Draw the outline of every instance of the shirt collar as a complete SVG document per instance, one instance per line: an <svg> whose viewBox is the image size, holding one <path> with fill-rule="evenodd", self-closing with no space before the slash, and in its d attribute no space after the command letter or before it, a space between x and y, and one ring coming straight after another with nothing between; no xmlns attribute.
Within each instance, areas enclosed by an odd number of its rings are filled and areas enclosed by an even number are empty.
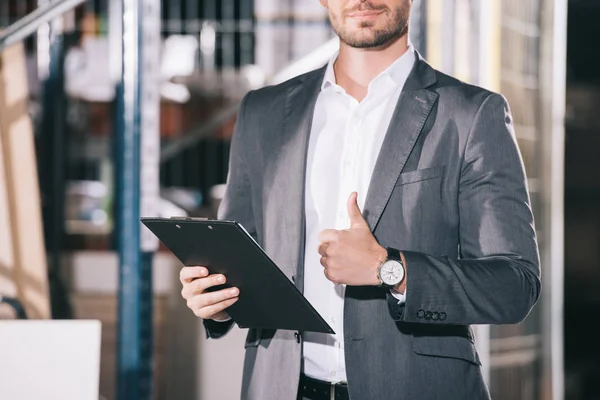
<svg viewBox="0 0 600 400"><path fill-rule="evenodd" d="M399 86L403 86L409 75L416 60L414 48L410 42L409 43L407 51L400 57L396 60L385 70L372 80L370 85L374 82L385 76L391 78L394 83ZM327 66L321 88L322 91L331 87L342 89L337 85L334 70L334 64L340 52L336 51L330 59Z"/></svg>

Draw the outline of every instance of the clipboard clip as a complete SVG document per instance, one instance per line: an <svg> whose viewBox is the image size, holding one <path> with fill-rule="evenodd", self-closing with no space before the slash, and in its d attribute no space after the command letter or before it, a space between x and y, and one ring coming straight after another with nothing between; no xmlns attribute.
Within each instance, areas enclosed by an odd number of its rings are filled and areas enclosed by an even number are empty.
<svg viewBox="0 0 600 400"><path fill-rule="evenodd" d="M216 221L215 219L206 217L185 217L177 216L173 216L169 218L174 220L193 221Z"/></svg>

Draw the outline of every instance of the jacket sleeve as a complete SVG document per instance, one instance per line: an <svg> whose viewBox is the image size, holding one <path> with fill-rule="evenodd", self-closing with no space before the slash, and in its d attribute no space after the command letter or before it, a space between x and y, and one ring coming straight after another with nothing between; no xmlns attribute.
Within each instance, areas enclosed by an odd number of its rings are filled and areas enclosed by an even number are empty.
<svg viewBox="0 0 600 400"><path fill-rule="evenodd" d="M249 234L256 238L256 231L252 207L250 182L248 172L243 141L243 137L245 128L244 123L247 105L251 92L248 92L242 100L240 107L231 142L228 172L225 194L219 206L218 219L223 220L231 220L236 221L242 224ZM219 338L227 334L231 329L234 323L232 320L221 322L210 320L203 321L206 332L207 338Z"/></svg>
<svg viewBox="0 0 600 400"><path fill-rule="evenodd" d="M460 249L458 258L439 257L412 251L403 251L407 269L407 297L404 305L399 305L388 293L388 303L393 319L400 321L430 324L509 324L518 323L525 319L539 298L541 290L539 255L524 167L515 137L510 110L505 98L498 94L491 94L480 106L467 139L459 184L459 231Z"/></svg>

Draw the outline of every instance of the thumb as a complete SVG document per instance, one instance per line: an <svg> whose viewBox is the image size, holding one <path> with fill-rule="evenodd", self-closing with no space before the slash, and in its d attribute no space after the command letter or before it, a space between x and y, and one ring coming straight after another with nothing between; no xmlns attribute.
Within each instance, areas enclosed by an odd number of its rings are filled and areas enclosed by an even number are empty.
<svg viewBox="0 0 600 400"><path fill-rule="evenodd" d="M350 229L363 228L368 228L368 225L361 212L358 205L357 200L358 195L357 192L352 192L348 200L347 204L348 212L350 220Z"/></svg>

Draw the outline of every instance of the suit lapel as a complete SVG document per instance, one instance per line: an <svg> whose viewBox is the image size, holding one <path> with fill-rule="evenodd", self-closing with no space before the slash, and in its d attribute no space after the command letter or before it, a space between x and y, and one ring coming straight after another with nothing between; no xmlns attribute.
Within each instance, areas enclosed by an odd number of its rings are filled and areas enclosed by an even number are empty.
<svg viewBox="0 0 600 400"><path fill-rule="evenodd" d="M436 79L434 70L417 53L417 60L409 76L398 101L374 169L366 199L363 214L373 232L390 197L397 180L405 165L431 111L438 97L437 93L426 89L435 83Z"/></svg>
<svg viewBox="0 0 600 400"><path fill-rule="evenodd" d="M287 236L287 243L292 269L296 274L295 282L299 289L303 290L303 274L304 252L303 246L305 241L305 215L304 208L306 165L310 132L312 124L314 109L325 69L323 68L305 76L304 80L289 88L286 96L281 143L278 158L282 173L280 177L282 192L280 193L281 207L286 224L284 231Z"/></svg>

